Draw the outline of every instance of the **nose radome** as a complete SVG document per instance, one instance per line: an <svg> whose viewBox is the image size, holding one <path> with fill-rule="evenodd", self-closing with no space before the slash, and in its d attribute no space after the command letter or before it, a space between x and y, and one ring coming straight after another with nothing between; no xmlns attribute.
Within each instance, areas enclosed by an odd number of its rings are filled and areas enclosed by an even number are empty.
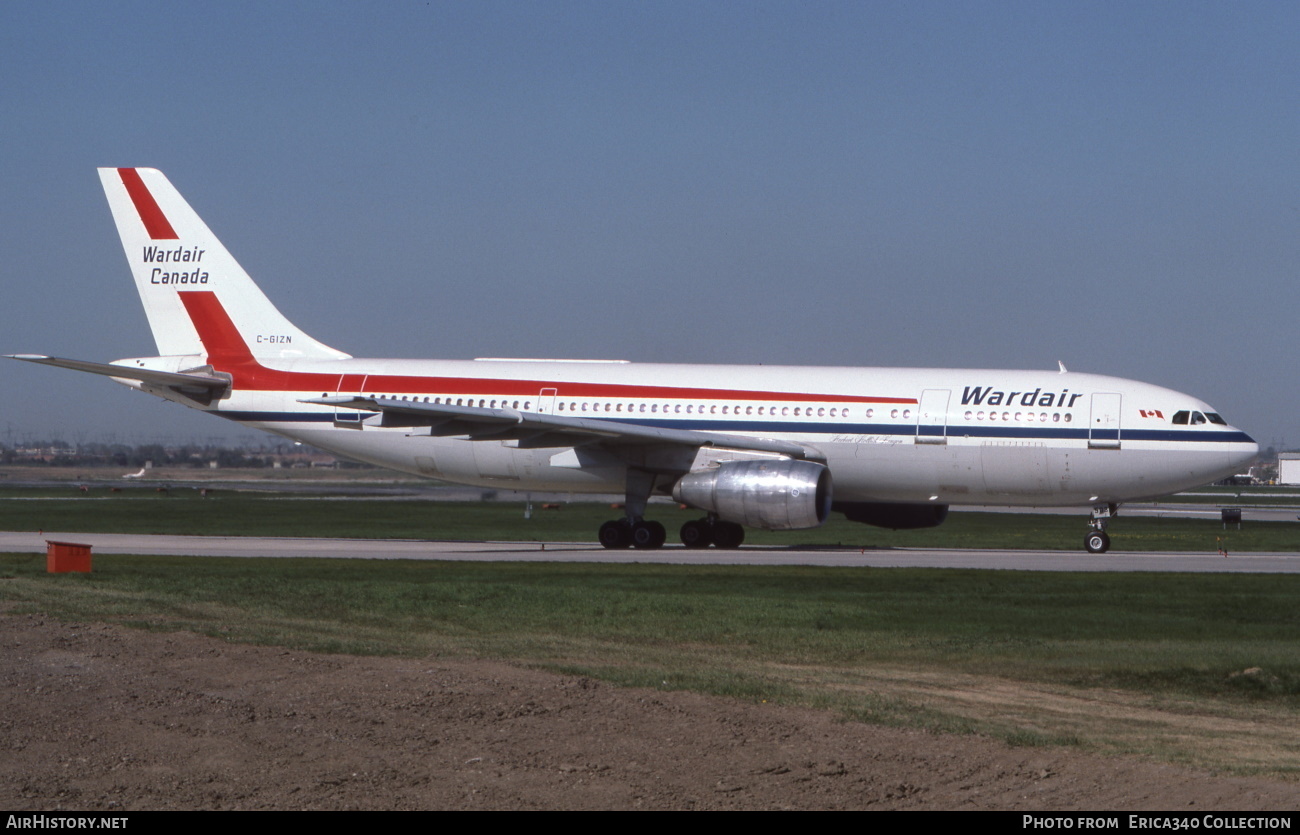
<svg viewBox="0 0 1300 835"><path fill-rule="evenodd" d="M1252 462L1259 455L1259 444L1247 436L1241 452L1240 456L1236 462L1238 466Z"/></svg>

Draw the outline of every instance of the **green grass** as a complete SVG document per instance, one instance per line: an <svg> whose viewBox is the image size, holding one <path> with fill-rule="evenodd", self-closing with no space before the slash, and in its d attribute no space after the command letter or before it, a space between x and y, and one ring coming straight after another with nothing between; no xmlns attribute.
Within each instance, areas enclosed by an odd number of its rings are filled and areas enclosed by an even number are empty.
<svg viewBox="0 0 1300 835"><path fill-rule="evenodd" d="M525 519L523 503L473 502L440 502L418 499L368 499L265 492L212 490L205 499L192 489L176 489L164 495L142 487L111 494L101 487L83 495L66 488L55 494L0 488L0 530L48 530L74 532L384 538L453 540L592 541L600 523L621 513L599 504L571 503L550 511L536 505L531 519ZM835 513L826 525L815 530L786 532L747 531L747 543L782 546L912 547L1079 550L1086 527L1086 516L956 512L939 528L911 531L891 531L849 522ZM1300 550L1300 524L1249 522L1240 530L1224 530L1219 521L1120 516L1111 526L1112 548L1117 551L1217 551L1221 543L1231 552ZM700 513L657 504L651 506L649 516L664 522L673 539L678 526Z"/></svg>
<svg viewBox="0 0 1300 835"><path fill-rule="evenodd" d="M849 720L907 726L942 732L992 734L1017 745L1068 745L1248 772L1284 775L1300 772L1300 656L1294 650L1300 631L1300 576L1083 573L748 566L689 566L98 556L93 575L47 575L39 555L0 555L0 598L7 612L39 612L63 619L107 622L154 630L187 630L228 640L331 653L483 657L597 678L619 685L699 691L750 701L801 705L831 710Z"/></svg>
<svg viewBox="0 0 1300 835"><path fill-rule="evenodd" d="M331 652L421 654L432 652L469 653L534 662L614 668L638 682L684 679L719 693L726 687L700 684L712 676L765 664L845 668L878 665L939 669L1059 685L1117 687L1143 692L1300 705L1300 608L1300 577L1289 575L1102 574L916 569L847 569L786 566L679 566L212 558L98 557L91 575L46 575L41 556L11 555L0 558L0 596L66 618L125 621L165 629L182 628L254 643L284 644Z"/></svg>
<svg viewBox="0 0 1300 835"><path fill-rule="evenodd" d="M1071 745L1268 774L1300 774L1300 652L1300 575L1081 573L764 566L690 566L97 556L91 575L47 575L40 555L0 555L0 597L7 610L165 630L189 630L230 640L337 653L489 657L637 686L695 690L755 701L773 701L832 709L847 718L952 732L993 734L1019 745ZM0 488L0 529L160 533L448 539L590 540L596 525L618 512L599 505L574 504L524 517L522 504L313 499L270 493L212 492L207 500L188 490L38 496ZM815 531L750 535L750 542L775 544L1079 549L1084 519L1033 514L955 513L938 529L894 533L837 520ZM1253 523L1225 534L1218 522L1122 517L1111 526L1116 550L1216 550L1222 537L1231 550L1295 551L1300 530L1296 525ZM659 504L650 513L672 528L696 514Z"/></svg>

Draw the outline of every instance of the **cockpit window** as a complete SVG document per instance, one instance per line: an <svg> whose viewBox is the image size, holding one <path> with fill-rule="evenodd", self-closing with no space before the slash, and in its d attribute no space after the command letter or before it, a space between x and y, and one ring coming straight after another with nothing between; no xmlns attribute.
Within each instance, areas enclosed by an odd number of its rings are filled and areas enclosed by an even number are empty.
<svg viewBox="0 0 1300 835"><path fill-rule="evenodd" d="M1207 422L1223 426L1227 426L1226 422L1219 414L1212 412L1203 413L1198 411L1184 410L1174 414L1172 418L1172 423L1176 425L1205 425Z"/></svg>

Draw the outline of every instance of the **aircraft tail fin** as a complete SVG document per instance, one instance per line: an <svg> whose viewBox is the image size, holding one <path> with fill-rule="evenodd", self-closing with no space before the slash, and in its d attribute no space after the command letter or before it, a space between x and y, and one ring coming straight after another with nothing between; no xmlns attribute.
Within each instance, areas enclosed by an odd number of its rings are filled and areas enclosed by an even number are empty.
<svg viewBox="0 0 1300 835"><path fill-rule="evenodd" d="M194 320L193 298L198 292L224 310L230 325L255 359L301 358L340 359L350 356L324 345L297 328L277 309L161 172L150 168L100 168L100 177L160 355L167 356L212 353L218 346L206 345L200 335L204 324Z"/></svg>

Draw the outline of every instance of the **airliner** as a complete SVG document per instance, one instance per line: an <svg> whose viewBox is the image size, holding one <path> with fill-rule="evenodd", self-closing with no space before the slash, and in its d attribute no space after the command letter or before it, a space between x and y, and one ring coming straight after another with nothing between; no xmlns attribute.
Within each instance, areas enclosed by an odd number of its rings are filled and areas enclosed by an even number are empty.
<svg viewBox="0 0 1300 835"><path fill-rule="evenodd" d="M932 527L945 521L949 505L1092 507L1084 547L1095 554L1109 549L1107 525L1122 502L1170 494L1234 474L1258 453L1257 443L1196 397L1137 381L1066 371L817 367L654 364L617 361L486 359L459 361L354 358L307 335L280 313L162 173L151 168L102 168L100 176L159 354L104 363L26 354L12 358L104 375L141 391L380 467L471 485L522 490L622 494L625 516L603 523L596 535L605 548L660 548L668 537L663 523L647 518L651 497L666 496L703 514L680 526L680 540L687 548L736 548L746 528L793 530L818 527L835 511L856 522L896 529Z"/></svg>

